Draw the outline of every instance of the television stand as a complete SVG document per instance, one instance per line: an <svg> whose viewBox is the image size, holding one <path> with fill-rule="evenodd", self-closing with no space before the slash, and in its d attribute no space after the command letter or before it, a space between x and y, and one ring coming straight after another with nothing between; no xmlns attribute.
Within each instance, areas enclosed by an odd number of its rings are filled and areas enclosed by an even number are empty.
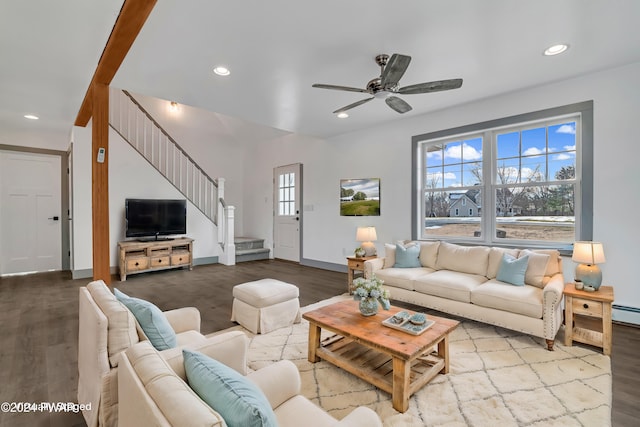
<svg viewBox="0 0 640 427"><path fill-rule="evenodd" d="M119 264L120 280L125 282L127 275L169 269L187 267L192 271L193 265L193 239L184 237L182 238L177 238L143 241L131 240L133 241L122 241L118 243L119 251Z"/></svg>

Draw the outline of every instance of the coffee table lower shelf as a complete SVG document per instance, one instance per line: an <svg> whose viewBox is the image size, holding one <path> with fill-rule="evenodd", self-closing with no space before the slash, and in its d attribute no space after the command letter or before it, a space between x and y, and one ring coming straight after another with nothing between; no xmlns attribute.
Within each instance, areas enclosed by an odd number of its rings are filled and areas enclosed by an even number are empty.
<svg viewBox="0 0 640 427"><path fill-rule="evenodd" d="M431 350L411 361L404 360L363 345L351 339L336 335L324 340L316 350L315 356L325 360L364 380L378 388L391 394L393 401L393 407L402 413L407 410L409 397L419 390L440 373L446 373L446 368L445 358L440 356L436 351Z"/></svg>

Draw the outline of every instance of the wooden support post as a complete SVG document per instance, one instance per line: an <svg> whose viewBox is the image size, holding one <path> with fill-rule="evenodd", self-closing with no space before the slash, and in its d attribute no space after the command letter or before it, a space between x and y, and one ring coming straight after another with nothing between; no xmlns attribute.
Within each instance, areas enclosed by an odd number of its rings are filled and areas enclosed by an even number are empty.
<svg viewBox="0 0 640 427"><path fill-rule="evenodd" d="M92 207L93 233L93 280L101 279L107 284L111 284L110 267L109 205L108 169L109 145L108 141L109 127L109 84L94 83L91 88L92 96Z"/></svg>

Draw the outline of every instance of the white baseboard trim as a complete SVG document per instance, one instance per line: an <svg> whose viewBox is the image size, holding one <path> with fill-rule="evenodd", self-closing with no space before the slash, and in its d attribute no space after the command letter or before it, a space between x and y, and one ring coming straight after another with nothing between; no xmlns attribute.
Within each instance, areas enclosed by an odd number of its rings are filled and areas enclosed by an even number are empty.
<svg viewBox="0 0 640 427"><path fill-rule="evenodd" d="M640 308L624 306L614 304L612 308L612 320L640 326Z"/></svg>

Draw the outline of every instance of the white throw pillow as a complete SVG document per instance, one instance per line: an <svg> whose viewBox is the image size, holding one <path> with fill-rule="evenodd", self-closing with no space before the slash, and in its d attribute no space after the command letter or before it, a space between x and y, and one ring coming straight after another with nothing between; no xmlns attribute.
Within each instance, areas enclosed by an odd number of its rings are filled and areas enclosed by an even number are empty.
<svg viewBox="0 0 640 427"><path fill-rule="evenodd" d="M435 269L437 260L438 253L438 249L440 245L440 241L435 241L431 242L420 242L420 246L421 246L419 258L422 266Z"/></svg>
<svg viewBox="0 0 640 427"><path fill-rule="evenodd" d="M521 251L519 257L520 258L528 256L529 260L527 266L525 277L525 283L539 288L543 288L544 284L543 282L545 274L550 257L548 254L536 253L526 249Z"/></svg>
<svg viewBox="0 0 640 427"><path fill-rule="evenodd" d="M385 249L385 253L384 264L383 268L392 268L395 264L395 256L396 246L392 244L385 243L384 247Z"/></svg>

